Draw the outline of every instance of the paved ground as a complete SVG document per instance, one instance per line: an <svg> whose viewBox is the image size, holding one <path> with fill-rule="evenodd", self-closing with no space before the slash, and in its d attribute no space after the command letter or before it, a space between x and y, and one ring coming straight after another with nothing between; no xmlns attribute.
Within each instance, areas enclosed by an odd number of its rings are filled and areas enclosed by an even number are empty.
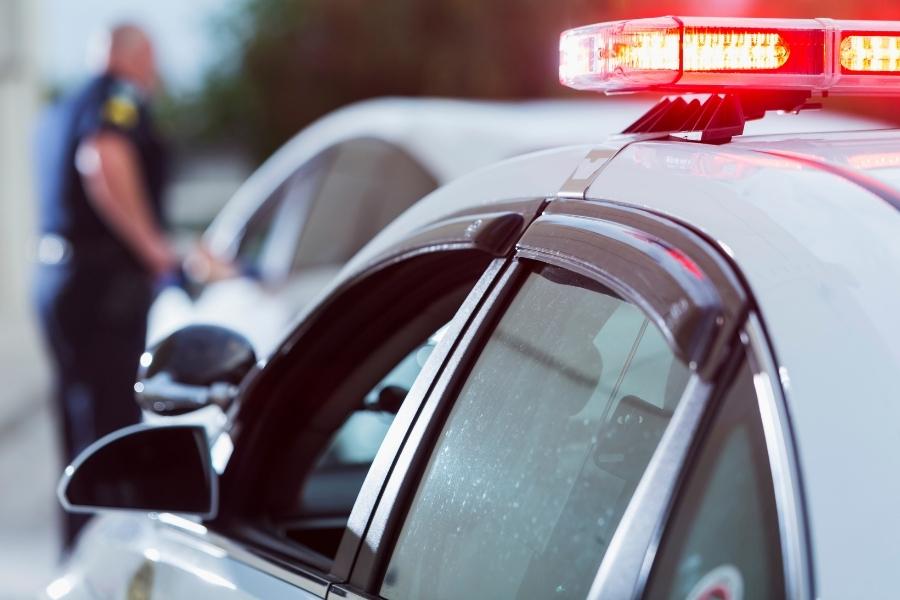
<svg viewBox="0 0 900 600"><path fill-rule="evenodd" d="M55 484L60 470L54 428L48 403L49 376L33 326L25 317L18 319L4 319L0 324L0 439L0 600L32 598L52 577L57 559Z"/></svg>
<svg viewBox="0 0 900 600"><path fill-rule="evenodd" d="M57 513L54 490L60 468L56 459L55 436L47 403L36 399L30 409L0 424L0 480L2 487L0 494L0 600L9 600L35 597L35 593L51 580L58 553L56 534Z"/></svg>

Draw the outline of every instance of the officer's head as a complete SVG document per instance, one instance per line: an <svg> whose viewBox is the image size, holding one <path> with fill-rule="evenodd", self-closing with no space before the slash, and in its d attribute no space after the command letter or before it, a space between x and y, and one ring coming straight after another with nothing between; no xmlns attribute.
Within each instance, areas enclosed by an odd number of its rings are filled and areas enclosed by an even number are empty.
<svg viewBox="0 0 900 600"><path fill-rule="evenodd" d="M101 70L126 79L148 92L152 92L157 84L157 72L153 45L148 34L137 25L127 23L117 25L105 32L95 48L96 63Z"/></svg>

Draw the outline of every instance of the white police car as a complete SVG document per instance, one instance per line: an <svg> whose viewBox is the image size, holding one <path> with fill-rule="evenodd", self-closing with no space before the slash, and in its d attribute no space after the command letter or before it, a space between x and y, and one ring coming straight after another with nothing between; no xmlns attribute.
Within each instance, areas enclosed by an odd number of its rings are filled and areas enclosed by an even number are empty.
<svg viewBox="0 0 900 600"><path fill-rule="evenodd" d="M49 597L384 598L849 598L893 596L900 545L899 493L900 385L900 131L740 137L743 120L771 108L798 109L812 92L886 92L900 88L900 23L666 18L597 25L562 36L562 79L583 88L708 91L707 97L670 97L626 135L607 142L535 153L484 169L437 190L400 217L356 256L268 360L251 369L247 342L220 330L194 328L174 334L148 362L145 378L161 374L225 403L204 385L242 380L228 430L208 445L201 427L137 427L99 442L68 469L59 491L70 509L132 511L98 518L83 538L67 572L47 587ZM360 414L379 414L384 440L345 435ZM440 329L440 340L427 357L418 355L421 344ZM414 374L397 375L396 365L415 365Z"/></svg>

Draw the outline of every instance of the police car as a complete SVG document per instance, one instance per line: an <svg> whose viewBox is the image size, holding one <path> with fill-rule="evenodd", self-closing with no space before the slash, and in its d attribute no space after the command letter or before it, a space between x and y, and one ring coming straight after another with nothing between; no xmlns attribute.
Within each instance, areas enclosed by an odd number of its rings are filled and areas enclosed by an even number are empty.
<svg viewBox="0 0 900 600"><path fill-rule="evenodd" d="M176 333L145 361L144 379L165 375L203 400L228 405L230 427L212 440L194 426L137 427L99 441L66 470L59 492L69 510L105 512L85 534L66 572L46 589L49 597L384 598L684 598L691 599L892 597L900 545L898 446L900 427L900 310L900 133L892 130L743 137L743 123L770 110L805 111L811 95L891 93L900 89L900 22L678 18L603 23L562 35L561 79L573 87L606 91L654 90L673 94L616 139L534 153L486 168L438 189L391 224L353 259L267 360L255 362L247 341L222 329L194 327ZM362 413L383 418L383 441L343 435ZM235 400L212 388L240 386ZM395 370L401 364L417 367L403 378Z"/></svg>

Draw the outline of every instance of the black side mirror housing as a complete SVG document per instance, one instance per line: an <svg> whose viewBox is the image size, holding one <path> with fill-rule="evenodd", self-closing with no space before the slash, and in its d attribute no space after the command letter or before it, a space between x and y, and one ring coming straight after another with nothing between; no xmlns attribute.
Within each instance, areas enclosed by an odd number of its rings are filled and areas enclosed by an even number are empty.
<svg viewBox="0 0 900 600"><path fill-rule="evenodd" d="M250 342L243 336L227 328L210 325L191 325L176 331L147 351L142 358L135 390L137 403L146 411L168 416L183 414L215 403L225 411L237 395L239 384L256 363L256 355Z"/></svg>
<svg viewBox="0 0 900 600"><path fill-rule="evenodd" d="M206 432L201 425L156 426L134 425L105 436L87 448L66 468L58 488L60 502L67 511L89 513L111 510L128 510L146 512L167 512L193 515L208 519L215 517L218 507L218 475L212 467Z"/></svg>

